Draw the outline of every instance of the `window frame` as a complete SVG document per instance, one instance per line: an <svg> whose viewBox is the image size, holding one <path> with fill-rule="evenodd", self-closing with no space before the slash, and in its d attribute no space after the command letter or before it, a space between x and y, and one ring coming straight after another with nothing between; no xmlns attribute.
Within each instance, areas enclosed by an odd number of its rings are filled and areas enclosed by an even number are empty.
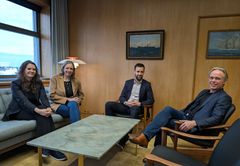
<svg viewBox="0 0 240 166"><path fill-rule="evenodd" d="M33 37L36 37L38 40L38 44L35 43L37 41L34 41L34 55L34 60L36 59L38 60L34 62L37 66L39 70L39 74L41 75L41 37L40 26L41 28L40 21L40 13L42 8L39 6L30 2L28 2L24 0L7 0L10 2L14 3L32 10L36 12L35 13L34 19L36 28L34 32L34 29L33 31L18 27L0 22L0 29L16 33ZM0 80L8 80L12 78L16 78L17 75L0 75Z"/></svg>

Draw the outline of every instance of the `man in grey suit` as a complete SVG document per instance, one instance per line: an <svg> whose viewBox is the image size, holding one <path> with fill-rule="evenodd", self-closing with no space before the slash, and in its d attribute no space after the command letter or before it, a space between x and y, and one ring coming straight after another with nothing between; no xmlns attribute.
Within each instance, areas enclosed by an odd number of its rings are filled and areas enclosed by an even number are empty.
<svg viewBox="0 0 240 166"><path fill-rule="evenodd" d="M143 133L138 136L134 138L130 138L130 141L143 147L147 147L149 141L155 136L155 141L154 146L161 144L161 127L166 126L172 128L174 127L174 120L179 120L182 122L179 128L181 131L193 133L200 132L203 127L212 126L216 125L221 123L224 118L227 111L232 105L232 100L230 96L223 90L224 85L228 78L228 75L225 69L219 67L215 67L210 70L208 75L209 83L209 88L202 90L194 100L184 109L179 111L171 107L167 106L155 116L154 120L147 126Z"/></svg>

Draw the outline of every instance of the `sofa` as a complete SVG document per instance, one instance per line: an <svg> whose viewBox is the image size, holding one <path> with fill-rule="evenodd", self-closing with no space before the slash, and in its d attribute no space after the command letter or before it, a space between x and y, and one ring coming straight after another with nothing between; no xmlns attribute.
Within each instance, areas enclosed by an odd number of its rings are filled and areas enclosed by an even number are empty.
<svg viewBox="0 0 240 166"><path fill-rule="evenodd" d="M0 154L4 153L22 145L26 144L26 142L34 138L35 138L35 130L36 124L35 120L20 120L2 121L2 118L10 102L12 97L11 90L10 88L1 88L0 91ZM57 114L52 115L55 126L56 129L64 126L68 124L69 124L69 120ZM47 94L49 94L49 88L45 88Z"/></svg>

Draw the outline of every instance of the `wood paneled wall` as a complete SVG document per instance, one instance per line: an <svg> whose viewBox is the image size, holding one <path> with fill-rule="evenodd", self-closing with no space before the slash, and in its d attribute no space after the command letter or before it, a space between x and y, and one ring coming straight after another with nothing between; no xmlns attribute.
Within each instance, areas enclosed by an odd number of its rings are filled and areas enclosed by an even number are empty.
<svg viewBox="0 0 240 166"><path fill-rule="evenodd" d="M78 56L83 60L87 62L87 65L81 65L77 70L77 77L81 80L86 97L83 103L82 109L94 113L104 113L104 105L107 100L117 100L125 80L133 77L133 65L139 62L144 63L146 67L146 71L144 77L152 83L155 99L155 114L165 106L170 105L176 108L183 108L186 104L190 102L200 89L207 88L207 70L213 65L221 65L221 60L212 60L210 64L206 63L205 55L197 54L200 16L227 15L236 14L240 13L240 0L197 0L167 0L69 0L69 31L70 53L72 55ZM126 60L126 31L147 30L157 30L160 29L165 29L165 37L164 60ZM229 64L226 60L223 66L228 68L230 77L229 84L232 85L233 81L237 81L236 86L240 82L235 77L238 69L236 60L229 60ZM226 90L230 92L234 99L236 105L238 106L237 99L237 92L237 86L231 87L227 85ZM196 81L197 80L204 80L204 83ZM233 67L235 70L229 69Z"/></svg>

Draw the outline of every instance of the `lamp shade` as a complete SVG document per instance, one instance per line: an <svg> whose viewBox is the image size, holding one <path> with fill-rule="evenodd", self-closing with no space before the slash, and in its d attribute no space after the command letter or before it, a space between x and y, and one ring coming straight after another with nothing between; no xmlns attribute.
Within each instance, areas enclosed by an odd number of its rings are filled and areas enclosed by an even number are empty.
<svg viewBox="0 0 240 166"><path fill-rule="evenodd" d="M69 56L67 57L66 58L66 59L59 61L58 64L63 64L67 61L70 61L74 63L75 68L76 68L80 65L78 64L85 64L87 63L83 61L78 58L79 57L73 56Z"/></svg>

